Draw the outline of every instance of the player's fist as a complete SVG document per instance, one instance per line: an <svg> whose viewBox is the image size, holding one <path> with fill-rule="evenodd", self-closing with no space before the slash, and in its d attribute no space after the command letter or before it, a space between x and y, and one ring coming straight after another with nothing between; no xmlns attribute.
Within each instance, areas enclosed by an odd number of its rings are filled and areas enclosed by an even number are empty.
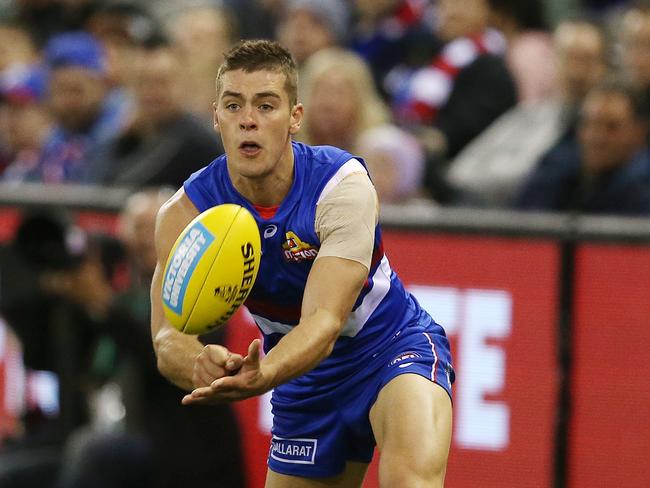
<svg viewBox="0 0 650 488"><path fill-rule="evenodd" d="M261 394L272 389L272 375L266 374L261 361L261 343L259 339L255 339L249 346L247 356L243 358L237 354L236 361L234 355L227 360L226 365L232 358L233 364L239 364L238 369L228 373L212 382L209 386L197 387L190 393L184 396L182 401L183 405L198 404L215 404L240 400ZM218 350L219 355L224 351Z"/></svg>
<svg viewBox="0 0 650 488"><path fill-rule="evenodd" d="M201 352L196 358L194 364L192 379L195 388L208 386L215 380L232 374L238 371L243 363L243 356L230 352L228 349L220 345L206 345Z"/></svg>

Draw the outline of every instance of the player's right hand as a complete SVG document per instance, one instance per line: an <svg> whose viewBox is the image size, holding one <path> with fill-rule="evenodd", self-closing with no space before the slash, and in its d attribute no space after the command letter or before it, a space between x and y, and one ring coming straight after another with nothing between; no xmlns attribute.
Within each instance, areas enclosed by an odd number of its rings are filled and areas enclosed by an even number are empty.
<svg viewBox="0 0 650 488"><path fill-rule="evenodd" d="M209 386L196 388L190 393L185 395L182 400L183 405L198 404L216 404L241 400L267 392L272 388L272 379L268 373L268 368L266 375L261 361L261 339L254 339L249 346L247 355L244 359L239 370L235 373L216 380Z"/></svg>
<svg viewBox="0 0 650 488"><path fill-rule="evenodd" d="M243 363L244 359L241 355L231 352L223 346L210 344L205 346L195 360L194 365L192 379L195 388L205 387L210 385L214 380L234 374L240 369Z"/></svg>

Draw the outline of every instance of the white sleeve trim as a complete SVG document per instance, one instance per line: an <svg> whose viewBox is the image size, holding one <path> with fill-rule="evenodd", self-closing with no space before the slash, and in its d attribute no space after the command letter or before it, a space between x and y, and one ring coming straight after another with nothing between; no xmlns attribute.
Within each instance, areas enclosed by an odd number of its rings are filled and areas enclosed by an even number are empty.
<svg viewBox="0 0 650 488"><path fill-rule="evenodd" d="M332 176L323 189L317 201L317 205L346 177L353 173L364 172L362 173L367 173L365 168L358 159L352 158L342 165L336 173Z"/></svg>

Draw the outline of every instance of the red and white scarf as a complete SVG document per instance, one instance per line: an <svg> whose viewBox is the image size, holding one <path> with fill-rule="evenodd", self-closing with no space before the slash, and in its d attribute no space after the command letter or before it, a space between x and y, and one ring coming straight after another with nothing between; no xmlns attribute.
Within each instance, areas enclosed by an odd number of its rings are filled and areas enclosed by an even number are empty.
<svg viewBox="0 0 650 488"><path fill-rule="evenodd" d="M446 104L452 92L456 78L463 69L470 65L480 56L486 54L503 55L506 47L506 41L502 34L495 30L489 29L479 34L456 39L447 43L429 65L415 71L408 79L402 90L398 90L395 99L395 113L398 120L407 123L429 123L434 122L440 109Z"/></svg>

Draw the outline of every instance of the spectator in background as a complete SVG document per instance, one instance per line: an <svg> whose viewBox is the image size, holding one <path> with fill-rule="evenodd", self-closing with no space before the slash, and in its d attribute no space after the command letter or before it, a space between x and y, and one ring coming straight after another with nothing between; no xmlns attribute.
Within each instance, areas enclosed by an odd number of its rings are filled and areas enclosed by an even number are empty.
<svg viewBox="0 0 650 488"><path fill-rule="evenodd" d="M303 102L306 108L300 136L309 144L318 145L334 145L354 153L360 134L373 127L388 123L390 119L390 113L375 88L370 70L365 61L353 52L338 48L330 48L314 54L305 65L300 89L303 96Z"/></svg>
<svg viewBox="0 0 650 488"><path fill-rule="evenodd" d="M291 52L299 68L303 66L307 59L313 54L319 50L344 44L347 36L349 15L348 8L343 0L288 0L284 12L277 29L276 39Z"/></svg>
<svg viewBox="0 0 650 488"><path fill-rule="evenodd" d="M148 189L133 195L127 200L119 220L120 238L126 249L131 283L127 289L116 293L101 273L101 261L88 260L83 274L73 272L60 275L57 285L57 293L84 307L106 339L110 339L118 353L110 376L121 387L126 411L126 429L123 434L95 432L71 450L75 455L65 463L61 488L101 486L119 488L126 486L162 488L175 488L183 486L222 486L232 488L244 488L243 466L237 422L230 404L207 408L181 405L182 391L170 383L158 373L149 330L150 302L150 283L156 262L153 237L157 212L162 204L172 195L173 190ZM221 329L201 338L206 342L222 342L225 332ZM215 456L215 445L224 447ZM92 290L104 290L100 294Z"/></svg>
<svg viewBox="0 0 650 488"><path fill-rule="evenodd" d="M386 78L393 68L400 66L410 68L418 67L424 64L433 56L440 44L433 33L427 9L428 2L419 0L354 0L351 4L355 7L356 19L350 42L351 48L367 61L372 70L374 81L381 94L388 100L393 89L389 86L394 82Z"/></svg>
<svg viewBox="0 0 650 488"><path fill-rule="evenodd" d="M122 1L101 2L89 16L84 25L84 29L91 33L102 43L106 57L106 76L110 89L115 91L120 90L123 97L128 98L133 82L132 77L133 65L136 61L140 47L152 37L158 33L160 29L147 10L130 2Z"/></svg>
<svg viewBox="0 0 650 488"><path fill-rule="evenodd" d="M424 172L425 160L424 151L417 138L405 131L393 125L385 124L368 129L361 134L357 143L357 153L363 157L374 185L376 189L380 203L388 203L392 204L409 203L413 204L417 198L422 196L422 181Z"/></svg>
<svg viewBox="0 0 650 488"><path fill-rule="evenodd" d="M168 187L153 188L153 187L133 193L125 203L118 220L118 235L125 247L130 269L130 287L138 297L138 300L149 301L150 285L156 263L156 252L154 243L151 237L155 231L155 216L160 208L173 194L175 189ZM149 305L138 313L148 320L149 312Z"/></svg>
<svg viewBox="0 0 650 488"><path fill-rule="evenodd" d="M45 103L47 93L45 74L41 68L36 66L16 65L0 74L0 109L3 113L6 124L6 130L5 135L9 158L9 164L2 174L0 179L6 181L24 181L27 175L37 170L42 160L42 151L52 131L52 121Z"/></svg>
<svg viewBox="0 0 650 488"><path fill-rule="evenodd" d="M178 69L184 73L179 78L184 96L184 109L195 114L205 121L206 126L212 127L212 107L215 97L214 76L223 59L223 55L239 37L236 19L229 9L224 6L200 5L185 8L170 16L168 23L168 29L173 46L177 51L179 63Z"/></svg>
<svg viewBox="0 0 650 488"><path fill-rule="evenodd" d="M64 33L53 37L45 47L45 60L49 77L49 105L55 124L55 129L45 144L41 161L35 170L26 175L25 180L49 183L96 183L98 179L96 173L92 172L90 163L97 156L99 148L116 136L124 125L129 108L121 94L112 92L109 88L106 77L106 62L103 47L95 37L85 32L78 31Z"/></svg>
<svg viewBox="0 0 650 488"><path fill-rule="evenodd" d="M392 124L389 111L375 87L370 70L366 62L353 52L339 48L329 48L320 51L311 56L305 65L301 91L306 109L300 136L311 144L341 147L364 158L367 164L381 201L388 203L398 203L407 201L421 194L424 165L424 151L417 138Z"/></svg>
<svg viewBox="0 0 650 488"><path fill-rule="evenodd" d="M59 468L59 448L64 439L63 425L68 413L79 414L75 404L70 403L73 394L67 381L58 381L71 376L63 374L57 377L54 372L62 373L55 349L65 329L52 323L47 317L52 308L45 303L35 275L36 269L25 261L26 254L36 258L36 246L43 252L40 257L47 257L52 266L59 264L47 224L38 218L37 229L26 230L30 224L20 223L18 230L20 244L0 243L0 267L4 286L0 287L0 391L0 486L15 488L49 487ZM81 325L63 353L69 353L85 331ZM81 377L84 371L71 368L66 372ZM76 359L68 358L68 365L77 364ZM25 212L25 219L29 221L34 218ZM66 413L60 411L60 405L65 405Z"/></svg>
<svg viewBox="0 0 650 488"><path fill-rule="evenodd" d="M43 46L52 37L66 31L77 30L83 28L84 22L97 6L98 0L21 0L12 2L14 18L27 28L39 46Z"/></svg>
<svg viewBox="0 0 650 488"><path fill-rule="evenodd" d="M503 58L506 46L504 37L495 30L488 29L490 8L486 0L439 0L437 4L439 17L438 34L445 44L431 60L429 65L409 73L404 72L401 80L395 84L393 94L393 107L398 123L405 125L415 131L427 148L428 160L425 181L431 195L440 202L445 203L453 199L444 179L447 161L453 158L471 141L503 113L516 104L517 97L514 83Z"/></svg>
<svg viewBox="0 0 650 488"><path fill-rule="evenodd" d="M570 140L559 146L544 157L521 190L515 202L517 208L527 210L570 211L589 213L633 215L650 215L650 155L646 144L649 120L643 95L638 89L617 80L609 80L592 89L582 103L577 140Z"/></svg>
<svg viewBox="0 0 650 488"><path fill-rule="evenodd" d="M254 39L259 38L272 39L275 34L279 17L282 15L286 0L224 0L224 4L233 11L240 29L242 39Z"/></svg>
<svg viewBox="0 0 650 488"><path fill-rule="evenodd" d="M0 73L16 65L29 65L36 64L39 60L38 51L31 36L27 30L20 24L7 21L0 21Z"/></svg>
<svg viewBox="0 0 650 488"><path fill-rule="evenodd" d="M628 9L623 16L620 33L621 49L621 59L624 71L631 81L641 90L645 92L650 104L650 2L638 2Z"/></svg>
<svg viewBox="0 0 650 488"><path fill-rule="evenodd" d="M504 34L507 42L506 57L507 65L516 83L518 98L520 102L542 101L548 99L553 93L555 80L554 59L552 37L548 32L544 18L544 8L541 0L489 0L491 15L491 24Z"/></svg>
<svg viewBox="0 0 650 488"><path fill-rule="evenodd" d="M554 33L554 59L552 63L557 80L556 91L550 100L521 102L500 117L464 148L450 164L446 176L447 182L455 191L457 204L496 207L508 206L521 183L533 169L542 156L556 144L574 136L579 106L588 90L601 80L606 71L606 42L602 30L594 24L580 20L569 20L559 24Z"/></svg>
<svg viewBox="0 0 650 488"><path fill-rule="evenodd" d="M24 72L31 66L38 63L38 51L28 31L19 24L3 20L0 23L0 77L4 79L15 76L15 72ZM8 131L6 118L4 114L0 114L0 178L7 165L9 165L14 156L10 147L9 149L6 133Z"/></svg>
<svg viewBox="0 0 650 488"><path fill-rule="evenodd" d="M177 52L162 38L143 49L136 65L134 79L135 107L133 115L125 130L105 146L92 165L96 181L111 185L128 186L139 188L144 186L165 185L180 187L188 175L206 165L222 153L222 148L211 130L196 116L185 109L186 93L181 82L184 76Z"/></svg>
<svg viewBox="0 0 650 488"><path fill-rule="evenodd" d="M591 22L580 19L563 21L556 29L554 33L554 41L556 53L557 75L559 96L564 101L567 123L567 137L573 137L580 108L585 97L590 90L603 79L607 72L609 61L609 47L605 33L600 26Z"/></svg>
<svg viewBox="0 0 650 488"><path fill-rule="evenodd" d="M580 3L581 8L589 15L602 18L608 15L617 9L625 5L630 3L630 0L582 0Z"/></svg>
<svg viewBox="0 0 650 488"><path fill-rule="evenodd" d="M25 215L19 227L9 256L3 263L3 277L12 281L12 289L3 288L0 296L4 313L11 322L23 343L25 365L30 369L48 373L38 381L44 386L44 379L49 378L49 387L55 398L50 400L53 412L29 412L25 419L25 435L12 447L16 455L23 453L23 459L29 459L31 463L9 463L7 477L0 477L0 486L53 486L59 470L68 464L61 460L63 447L69 443L71 435L88 425L94 417L90 402L95 382L94 353L98 338L102 331L98 319L107 307L111 294L111 281L119 256L109 244L113 241L91 238L80 229L70 223L70 215L64 211L44 210ZM142 456L135 457L136 451L131 449L111 468L120 476L131 472L135 464L142 464ZM99 482L80 486L109 486ZM32 401L33 392L28 391L28 406ZM120 487L134 486L126 483ZM147 487L143 482L138 487Z"/></svg>
<svg viewBox="0 0 650 488"><path fill-rule="evenodd" d="M25 373L22 358L22 347L18 338L9 325L0 316L0 385L3 385L0 389L0 454L7 442L19 437L22 429L20 420L24 412L25 401L24 392Z"/></svg>
<svg viewBox="0 0 650 488"><path fill-rule="evenodd" d="M14 447L21 450L50 447L59 450L71 431L88 422L89 414L85 394L95 332L79 309L68 302L52 295L44 286L48 277L64 272L72 272L80 267L88 250L86 236L68 222L68 215L54 209L25 212L10 246L3 250L1 266L3 282L12 284L0 288L0 302L1 312L18 336L23 346L23 357L26 369L43 372L41 384L48 378L50 396L47 400L48 409L29 410L24 418L24 433ZM36 486L47 486L45 482Z"/></svg>
<svg viewBox="0 0 650 488"><path fill-rule="evenodd" d="M33 452L28 449L23 451L20 446L24 433L23 419L27 416L28 400L34 404L34 389L30 389L30 376L35 374L25 369L22 358L22 344L9 324L0 316L0 486L7 488L28 488L40 486L46 486L47 480L51 480L57 470L56 455L43 449Z"/></svg>

